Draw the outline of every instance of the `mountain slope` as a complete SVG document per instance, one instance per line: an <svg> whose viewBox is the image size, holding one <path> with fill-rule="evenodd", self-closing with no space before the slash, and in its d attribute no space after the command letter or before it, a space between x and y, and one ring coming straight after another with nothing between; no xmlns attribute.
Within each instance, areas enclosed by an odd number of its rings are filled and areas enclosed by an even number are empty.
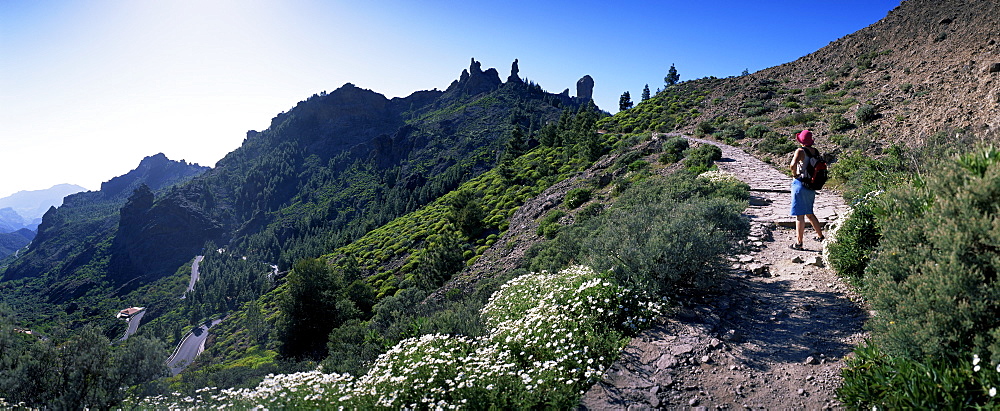
<svg viewBox="0 0 1000 411"><path fill-rule="evenodd" d="M550 93L513 75L503 82L495 69L483 70L476 60L445 91L418 91L407 97L393 99L347 84L333 92L316 94L273 118L268 130L248 132L243 145L218 162L212 170L171 162L161 155L146 158L135 171L104 183L100 191L69 196L61 208L49 210L29 251L10 264L3 274L4 282L30 281L45 300L61 305L50 307L50 313L77 304L88 294L132 300L140 288L169 281L195 256L207 249L226 249L205 263L203 279L186 302L184 314L172 313L160 336L173 339L173 330L184 326L175 321L180 314L193 317L231 310L272 287L271 263L283 271L302 258L319 256L398 216L417 209L494 166L509 146L519 151L539 143L529 137L545 124L557 121L564 109L575 110L588 100ZM142 321L156 321L163 312L153 306ZM37 311L32 318L46 318Z"/></svg>
<svg viewBox="0 0 1000 411"><path fill-rule="evenodd" d="M643 130L680 131L693 135L712 135L716 139L748 147L778 165L788 162L794 134L806 127L816 132L819 148L835 156L857 150L876 156L893 144L920 147L960 141L1000 141L1000 5L989 0L907 0L877 23L846 36L798 60L743 76L723 79L708 78L680 83L601 125L613 131ZM669 122L671 101L704 92L698 108L698 119L682 123Z"/></svg>

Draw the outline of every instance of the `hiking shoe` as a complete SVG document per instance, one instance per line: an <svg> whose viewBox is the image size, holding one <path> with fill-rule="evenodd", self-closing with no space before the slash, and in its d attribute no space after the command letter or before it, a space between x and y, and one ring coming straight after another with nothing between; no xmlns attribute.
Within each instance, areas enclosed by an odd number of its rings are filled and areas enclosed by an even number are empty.
<svg viewBox="0 0 1000 411"><path fill-rule="evenodd" d="M813 238L815 241L822 242L826 239L825 236L817 236Z"/></svg>
<svg viewBox="0 0 1000 411"><path fill-rule="evenodd" d="M794 243L789 246L790 249L797 250L803 250L803 245L800 243Z"/></svg>

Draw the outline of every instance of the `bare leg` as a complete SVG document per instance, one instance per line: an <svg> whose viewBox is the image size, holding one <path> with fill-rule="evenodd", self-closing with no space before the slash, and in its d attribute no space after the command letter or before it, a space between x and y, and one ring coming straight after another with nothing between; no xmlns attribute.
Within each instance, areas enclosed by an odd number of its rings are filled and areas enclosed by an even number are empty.
<svg viewBox="0 0 1000 411"><path fill-rule="evenodd" d="M803 240L805 225L805 215L797 215L796 220L797 244L803 244Z"/></svg>
<svg viewBox="0 0 1000 411"><path fill-rule="evenodd" d="M823 233L821 229L820 224L817 217L813 214L809 214L805 216L809 219L809 220L816 233L817 237L823 237ZM799 230L799 240L801 243L804 229L804 228ZM799 225L797 222L797 229Z"/></svg>

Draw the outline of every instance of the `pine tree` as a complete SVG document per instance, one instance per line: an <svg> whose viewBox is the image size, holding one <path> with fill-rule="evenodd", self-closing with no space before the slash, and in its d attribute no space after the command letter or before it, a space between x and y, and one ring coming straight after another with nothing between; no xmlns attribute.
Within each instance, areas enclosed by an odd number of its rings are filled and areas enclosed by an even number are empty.
<svg viewBox="0 0 1000 411"><path fill-rule="evenodd" d="M649 99L650 97L650 91L649 86L647 83L644 87L641 97L641 101L645 101Z"/></svg>
<svg viewBox="0 0 1000 411"><path fill-rule="evenodd" d="M619 107L619 111L624 111L629 109L633 107L633 104L631 100L630 94L627 90L620 96Z"/></svg>
<svg viewBox="0 0 1000 411"><path fill-rule="evenodd" d="M679 81L680 77L673 63L670 68L666 77L664 78L665 84L667 87L677 84Z"/></svg>

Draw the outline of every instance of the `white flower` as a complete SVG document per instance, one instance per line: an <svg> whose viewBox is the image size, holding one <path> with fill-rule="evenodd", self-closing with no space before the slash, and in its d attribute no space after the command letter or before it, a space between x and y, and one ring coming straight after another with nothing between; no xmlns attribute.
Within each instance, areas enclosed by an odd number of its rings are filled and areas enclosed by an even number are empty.
<svg viewBox="0 0 1000 411"><path fill-rule="evenodd" d="M981 359L980 358L977 354L974 354L973 356L973 360L972 364L974 365L978 365Z"/></svg>
<svg viewBox="0 0 1000 411"><path fill-rule="evenodd" d="M996 387L991 387L989 391L989 393L990 397L994 397L997 393L997 391Z"/></svg>

